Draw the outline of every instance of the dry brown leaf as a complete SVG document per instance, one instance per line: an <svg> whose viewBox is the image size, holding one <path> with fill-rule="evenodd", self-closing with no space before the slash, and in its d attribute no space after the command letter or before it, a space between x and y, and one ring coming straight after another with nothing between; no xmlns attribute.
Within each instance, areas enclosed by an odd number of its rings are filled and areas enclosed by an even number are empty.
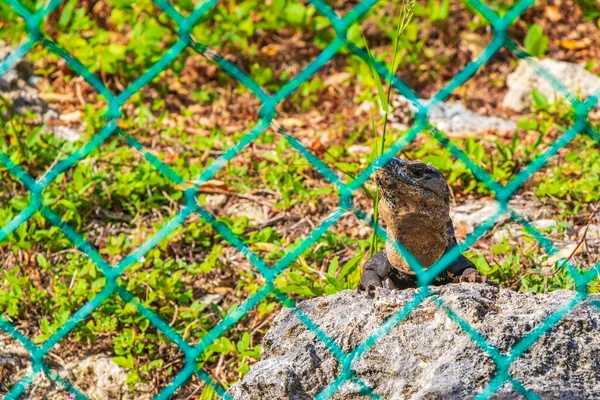
<svg viewBox="0 0 600 400"><path fill-rule="evenodd" d="M579 243L574 242L568 245L561 249L555 254L550 257L542 264L548 266L553 266L561 259L565 259L569 258L573 254L579 254L583 251L583 246L579 246Z"/></svg>
<svg viewBox="0 0 600 400"><path fill-rule="evenodd" d="M302 127L306 124L301 120L296 118L286 118L279 120L279 122L283 127L288 128L298 127Z"/></svg>
<svg viewBox="0 0 600 400"><path fill-rule="evenodd" d="M218 190L229 191L229 187L228 186L225 182L218 180L208 180L201 185L201 191L202 189L209 190Z"/></svg>
<svg viewBox="0 0 600 400"><path fill-rule="evenodd" d="M231 288L225 287L215 287L212 291L216 294L228 294L232 292L233 291Z"/></svg>
<svg viewBox="0 0 600 400"><path fill-rule="evenodd" d="M38 95L41 99L46 100L60 102L68 102L73 101L75 97L71 94L49 93L39 93Z"/></svg>
<svg viewBox="0 0 600 400"><path fill-rule="evenodd" d="M261 48L261 52L266 55L269 56L273 56L279 53L281 49L281 46L277 44L269 44Z"/></svg>
<svg viewBox="0 0 600 400"><path fill-rule="evenodd" d="M561 20L562 16L557 6L547 6L545 9L545 13L548 18L549 19L554 22L557 22Z"/></svg>
<svg viewBox="0 0 600 400"><path fill-rule="evenodd" d="M326 78L323 83L327 86L336 85L338 85L349 79L353 76L351 73L345 72L341 72L332 75Z"/></svg>
<svg viewBox="0 0 600 400"><path fill-rule="evenodd" d="M589 47L592 43L590 39L586 37L580 40L557 40L555 43L560 46L566 49L571 50L578 50L583 49Z"/></svg>
<svg viewBox="0 0 600 400"><path fill-rule="evenodd" d="M61 121L70 122L74 122L81 121L82 113L81 111L76 111L69 113L60 115L59 118Z"/></svg>
<svg viewBox="0 0 600 400"><path fill-rule="evenodd" d="M485 48L489 42L489 38L476 33L468 32L460 32L460 47L465 50L471 52L472 59L475 59Z"/></svg>
<svg viewBox="0 0 600 400"><path fill-rule="evenodd" d="M177 153L167 153L162 157L162 161L166 164L173 164L179 158L179 154Z"/></svg>
<svg viewBox="0 0 600 400"><path fill-rule="evenodd" d="M224 182L219 180L209 180L201 184L200 189L201 190L209 191L230 192L228 185ZM175 185L175 188L179 190L186 190L198 184L199 181L195 180L189 180L180 185Z"/></svg>
<svg viewBox="0 0 600 400"><path fill-rule="evenodd" d="M272 243L260 242L258 242L251 245L251 246L254 250L265 251L269 252L277 250L278 246Z"/></svg>

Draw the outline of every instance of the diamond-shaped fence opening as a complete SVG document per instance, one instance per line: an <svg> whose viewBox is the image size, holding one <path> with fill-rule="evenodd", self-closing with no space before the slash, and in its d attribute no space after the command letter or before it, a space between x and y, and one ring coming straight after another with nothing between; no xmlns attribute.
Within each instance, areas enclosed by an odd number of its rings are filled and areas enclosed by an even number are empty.
<svg viewBox="0 0 600 400"><path fill-rule="evenodd" d="M269 129L243 150L215 175L214 179L205 183L200 189L199 205L211 212L220 220L234 226L237 234L255 251L263 256L267 262L276 261L286 247L305 238L337 204L338 200L334 195L335 190L320 174L316 168L293 147L298 142L293 138L280 136Z"/></svg>
<svg viewBox="0 0 600 400"><path fill-rule="evenodd" d="M295 299L302 299L327 294L332 294L344 289L354 289L360 280L360 264L364 253L368 251L366 243L373 231L367 222L360 220L353 212L345 212L334 225L330 226L326 232L275 279L275 288ZM376 243L382 248L383 244L377 239Z"/></svg>
<svg viewBox="0 0 600 400"><path fill-rule="evenodd" d="M119 280L119 284L141 300L148 307L153 310L190 344L195 345L202 341L209 332L260 288L264 285L264 280L246 258L223 238L218 236L211 226L196 216L192 215L171 236L145 255L143 261L131 265L124 271ZM248 345L258 342L264 332L258 325L257 311L271 307L275 299L263 299L257 309L250 310L250 314L225 333L226 338L220 340L235 342L240 339L241 332L252 331L252 335L248 337ZM221 372L233 373L233 369L228 366L234 353L221 342L222 351L211 351L205 355L204 363L209 363L213 369L219 363ZM221 354L225 359L219 361ZM228 367L223 366L224 361Z"/></svg>
<svg viewBox="0 0 600 400"><path fill-rule="evenodd" d="M61 59L37 43L26 55L9 69L0 81L3 99L0 112L2 116L1 126L6 135L7 140L2 142L0 148L35 178L42 176L48 168L64 160L69 156L79 159L93 148L92 137L101 130L102 126L97 127L93 118L82 118L81 107L87 107L90 112L102 109L106 104L96 90L83 79L61 63ZM46 92L51 84L52 77L68 80L66 84L57 86L52 93ZM11 55L3 59L7 67L11 56L19 53L11 47L6 47L2 49ZM107 137L107 132L101 132L97 140Z"/></svg>
<svg viewBox="0 0 600 400"><path fill-rule="evenodd" d="M475 12L471 19L456 19L448 23L448 16L452 14L469 15L468 3L457 1L423 4L418 1L412 9L413 17L407 24L398 44L400 51L395 55L397 22L404 7L403 2L393 1L389 2L378 2L372 9L364 21L360 21L351 28L349 39L359 48L369 51L374 58L383 63L390 69L395 62L396 74L422 98L429 98L437 92L471 61L476 59L484 50L492 39L489 23Z"/></svg>
<svg viewBox="0 0 600 400"><path fill-rule="evenodd" d="M97 266L84 254L78 251L67 236L62 233L60 229L51 225L40 213L36 213L4 241L5 246L2 250L5 262L2 272L2 297L0 308L4 316L21 332L35 343L41 343L52 335L71 316L72 312L83 306L100 292L105 287L105 280ZM59 299L68 299L66 304Z"/></svg>
<svg viewBox="0 0 600 400"><path fill-rule="evenodd" d="M180 70L167 69L158 76L159 81L150 84L124 104L120 125L127 136L136 141L147 151L155 156L185 180L194 180L210 165L232 147L256 125L261 104L259 100L250 90L197 51L188 48L173 61L182 65Z"/></svg>
<svg viewBox="0 0 600 400"><path fill-rule="evenodd" d="M147 396L155 392L155 388L164 386L183 368L185 356L177 346L173 343L143 315L138 313L135 302L126 302L116 294L109 298L90 316L81 321L58 343L51 349L45 359L46 363L61 376L89 398L124 396ZM113 383L104 387L97 385L97 380ZM122 369L106 368L117 363ZM93 355L89 355L91 347L95 350Z"/></svg>
<svg viewBox="0 0 600 400"><path fill-rule="evenodd" d="M27 173L20 158L11 159L13 146L2 148L0 163L29 190L28 205L3 223L0 238L4 239L20 229L37 211L95 264L94 271L104 279L99 291L72 315L63 315L40 344L34 344L5 317L0 318L0 328L24 346L32 358L33 369L11 388L5 398L14 399L35 389L35 381L43 376L80 398L89 397L58 374L46 360L57 346L84 321L102 307L109 305L111 296L119 295L127 304L122 311L147 322L142 324L176 345L183 354L181 368L155 398L169 398L194 375L222 397L229 397L205 370L197 366L197 358L234 346L225 334L257 308L260 313L266 299L274 296L283 305L293 305L292 299L276 290L275 278L295 279L285 273L295 261L310 266L301 254L315 247L328 231L349 212L371 224L371 218L353 204L354 193L362 188L375 170L408 145L424 130L445 147L494 193L500 207L462 241L457 248L445 255L426 272L399 242L398 248L419 275L420 287L411 301L383 322L380 328L350 348L344 350L298 308L293 309L299 319L339 361L340 375L315 397L321 400L333 396L345 385L355 385L367 398L380 398L353 369L353 364L429 297L437 301L427 286L459 253L475 243L494 226L502 214L510 211L508 201L520 187L581 133L586 134L596 141L600 136L588 117L599 93L582 102L567 92L559 77L551 78L540 65L523 53L507 35L510 25L535 2L524 0L511 7L499 6L499 15L478 0L467 0L464 7L476 10L480 15L472 27L478 29L489 22L493 35L477 56L454 75L427 101L421 100L403 80L390 74L385 62L371 59L366 51L352 42L357 33L351 27L377 5L375 0L366 0L338 13L323 1L299 2L277 2L271 6L280 8L268 18L282 18L280 43L259 42L246 44L234 34L254 28L253 12L243 8L234 15L239 21L228 27L224 21L234 10L213 0L201 3L191 9L187 3L177 8L163 0L133 8L126 4L111 9L103 3L95 10L79 9L74 1L52 1L35 11L14 0L6 0L8 6L24 20L29 39L0 63L0 75L4 74L35 45L41 45L64 60L67 66L101 94L108 103L101 129L86 145L55 164L41 178ZM503 45L533 65L537 72L550 79L552 87L566 96L576 112L569 127L544 151L534 157L508 183L500 182L429 126L428 113L470 79L500 50ZM307 235L289 248L271 267L231 228L219 221L198 203L201 188L228 168L270 125L284 139L338 191L340 205L321 219ZM341 180L336 173L276 119L277 106L310 80L334 57L342 51L349 51L371 65L417 108L415 121L407 132L397 136L383 154L351 179ZM185 68L185 64L177 61L178 56L192 48L250 90L263 104L255 124L221 154L215 154L195 176L182 175L170 167L164 153L158 156L144 143L144 137L130 132L131 124L123 123L122 108L146 85L156 80L164 70ZM164 197L173 199L173 212L147 237L131 246L129 253L112 268L100 253L75 228L44 202L46 190L70 174L74 184L77 167L112 134L120 135L133 153L138 152L176 191ZM134 278L148 257L154 256L155 248L177 231L191 215L198 215L227 242L247 258L254 274L262 274L265 284L253 290L251 296L232 309L194 345L164 318L177 312L177 304L163 304L165 314L139 301L147 301L125 289L127 274ZM536 398L510 371L512 366L570 311L586 298L588 284L598 276L595 267L580 272L568 263L563 263L579 292L545 318L504 355L475 329L467 325L448 305L438 304L497 365L496 374L478 397L489 398L504 385L509 384L526 398ZM301 40L306 21L316 15L314 22L325 33L307 47L311 57L296 71L276 62L278 75L271 66L258 65L245 72L236 66L236 58L229 59L207 47L219 44L213 33L221 29L232 33L233 48L256 49L273 58L290 50L285 40ZM154 29L156 45L134 46L130 53L122 48L132 44L115 43L105 30L96 37L87 37L80 25L76 30L80 35L72 42L64 41L64 36L51 36L74 24L119 24L119 19L125 12L135 12ZM111 49L110 54L120 56L123 68L141 68L131 82L105 76L118 63L89 57L88 45L95 41ZM552 246L515 213L512 218L525 226L542 247L554 254ZM122 25L123 38L136 39L136 31ZM249 348L243 335L236 347L240 353ZM443 2L435 11L443 19L448 10ZM165 14L153 15L147 11L159 7ZM378 235L385 236L385 230L373 223ZM152 186L146 177L141 186ZM132 363L125 357L118 362ZM453 2L449 8L463 6ZM87 13L97 12L91 20ZM185 17L177 10L186 10ZM260 88L266 87L272 95Z"/></svg>
<svg viewBox="0 0 600 400"><path fill-rule="evenodd" d="M306 68L334 38L335 34L329 22L323 18L311 21L317 31L316 35L308 35L304 28L309 24L308 19L315 15L315 7L305 0L296 0L292 1L257 4L253 7L244 6L234 3L217 5L209 16L196 25L192 32L193 37L200 43L212 48L219 47L229 61L241 66L243 71L249 75L258 84L270 92L275 92ZM262 57L255 57L258 53Z"/></svg>
<svg viewBox="0 0 600 400"><path fill-rule="evenodd" d="M81 2L64 3L45 18L42 29L48 38L81 62L89 71L98 75L107 86L116 92L122 91L132 82L122 81L124 76L132 76L134 80L138 75L160 59L177 41L176 25L160 7L151 2L142 2L133 7L127 3L117 3L99 2L92 9ZM135 28L129 25L128 21L137 21ZM88 32L95 32L91 36Z"/></svg>
<svg viewBox="0 0 600 400"><path fill-rule="evenodd" d="M115 265L159 230L165 221L175 216L181 207L180 202L181 192L174 187L172 183L144 158L143 152L133 151L126 143L126 138L113 136L82 160L49 183L43 193L44 203L79 234L110 264ZM151 209L146 209L139 204L152 204Z"/></svg>

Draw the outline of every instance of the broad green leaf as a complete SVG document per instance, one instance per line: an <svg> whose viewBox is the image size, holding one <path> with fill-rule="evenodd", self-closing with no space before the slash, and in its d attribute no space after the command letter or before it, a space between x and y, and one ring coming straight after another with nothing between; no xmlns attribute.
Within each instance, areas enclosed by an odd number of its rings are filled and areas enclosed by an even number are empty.
<svg viewBox="0 0 600 400"><path fill-rule="evenodd" d="M548 48L549 42L549 38L543 33L543 29L538 24L533 24L530 28L524 40L524 46L528 53L535 57L539 57L543 56L546 52Z"/></svg>
<svg viewBox="0 0 600 400"><path fill-rule="evenodd" d="M353 42L354 43L359 47L365 47L366 43L366 42L363 37L362 29L358 23L355 23L348 29L347 34L347 38L349 42Z"/></svg>
<svg viewBox="0 0 600 400"><path fill-rule="evenodd" d="M131 370L132 369L134 368L134 362L133 358L130 353L129 355L128 353L127 357L121 356L113 357L112 360L114 363L120 366Z"/></svg>
<svg viewBox="0 0 600 400"><path fill-rule="evenodd" d="M237 350L241 353L245 351L249 346L250 344L250 335L247 333L249 332L244 332L242 339L237 342Z"/></svg>
<svg viewBox="0 0 600 400"><path fill-rule="evenodd" d="M297 3L291 3L286 7L284 12L286 20L292 24L299 25L303 24L306 18L307 14L307 8L303 4Z"/></svg>
<svg viewBox="0 0 600 400"><path fill-rule="evenodd" d="M69 0L64 7L60 18L58 22L58 27L62 29L66 27L70 22L71 21L77 0Z"/></svg>
<svg viewBox="0 0 600 400"><path fill-rule="evenodd" d="M539 109L543 109L549 105L548 97L543 93L535 89L533 89L532 94L531 92L533 102L535 107Z"/></svg>
<svg viewBox="0 0 600 400"><path fill-rule="evenodd" d="M328 268L327 275L333 277L335 276L338 269L339 264L339 260L337 256L331 260L331 261Z"/></svg>

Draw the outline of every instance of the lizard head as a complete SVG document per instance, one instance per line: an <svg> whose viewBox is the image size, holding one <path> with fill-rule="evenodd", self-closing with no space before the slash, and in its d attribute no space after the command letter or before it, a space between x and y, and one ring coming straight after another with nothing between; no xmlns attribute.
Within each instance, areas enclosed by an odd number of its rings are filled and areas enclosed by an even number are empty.
<svg viewBox="0 0 600 400"><path fill-rule="evenodd" d="M373 175L381 194L381 200L380 205L388 212L404 212L412 210L426 209L445 213L449 213L449 190L446 180L439 170L432 166L419 161L409 161L394 157L386 166L380 169Z"/></svg>

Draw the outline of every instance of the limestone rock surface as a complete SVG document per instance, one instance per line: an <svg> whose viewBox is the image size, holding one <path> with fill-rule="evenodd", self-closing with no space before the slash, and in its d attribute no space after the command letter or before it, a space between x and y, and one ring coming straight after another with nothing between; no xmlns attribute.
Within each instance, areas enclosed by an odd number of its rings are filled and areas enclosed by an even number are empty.
<svg viewBox="0 0 600 400"><path fill-rule="evenodd" d="M519 293L482 284L453 284L431 289L435 296L426 299L410 314L353 363L352 369L357 377L370 386L383 399L470 399L483 390L495 376L495 364L485 351L472 340L434 299L438 298L503 354L509 353L513 346L553 313L572 300L577 293L566 291L557 291L547 294ZM511 366L509 372L527 389L543 399L596 399L600 390L600 311L594 304L598 297L591 296L567 313L559 323L530 347ZM230 388L229 393L234 399L284 399L297 400L312 399L342 372L341 366L324 344L301 322L293 309L283 309L264 338L262 360L253 365L244 380ZM412 300L417 290L390 291L382 288L373 298L351 291L301 302L298 307L308 316L347 353L376 333L383 323ZM357 384L350 382L343 385L331 398L336 399L366 399ZM519 399L524 398L509 384L505 384L494 394L493 399Z"/></svg>
<svg viewBox="0 0 600 400"><path fill-rule="evenodd" d="M150 400L153 396L153 387L147 384L138 384L132 390L126 382L128 375L128 371L114 363L107 354L84 356L84 358L64 363L53 363L49 366L64 379L68 380L92 400L114 399L119 400ZM26 375L32 371L29 353L18 343L5 334L0 332L0 398L6 395L12 387ZM65 400L67 396L62 388L53 385L44 374L38 374L26 391L22 398L37 400Z"/></svg>

